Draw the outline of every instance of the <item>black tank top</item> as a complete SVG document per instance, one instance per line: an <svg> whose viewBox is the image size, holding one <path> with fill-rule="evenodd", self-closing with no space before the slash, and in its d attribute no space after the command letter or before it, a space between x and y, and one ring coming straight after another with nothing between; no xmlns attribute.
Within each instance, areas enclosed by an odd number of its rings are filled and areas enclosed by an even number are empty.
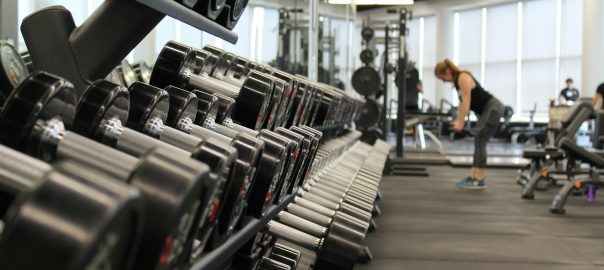
<svg viewBox="0 0 604 270"><path fill-rule="evenodd" d="M475 113L481 116L483 112L486 105L491 99L493 96L481 86L475 78L470 73L466 71L461 71L454 79L454 85L457 90L460 101L462 96L459 93L459 84L458 80L461 73L466 73L471 76L475 83L475 87L471 91L471 100L470 109Z"/></svg>

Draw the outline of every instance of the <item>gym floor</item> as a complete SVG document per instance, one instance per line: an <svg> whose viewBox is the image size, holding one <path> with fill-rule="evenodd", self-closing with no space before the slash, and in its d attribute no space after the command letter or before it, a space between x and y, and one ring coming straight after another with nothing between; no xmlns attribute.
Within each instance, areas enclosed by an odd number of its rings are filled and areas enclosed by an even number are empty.
<svg viewBox="0 0 604 270"><path fill-rule="evenodd" d="M517 169L489 169L487 173L488 188L482 191L466 191L455 188L455 182L468 175L468 168L456 168L444 166L428 166L429 177L384 176L381 187L383 197L379 204L383 214L376 219L378 227L377 231L368 235L366 241L375 259L368 265L358 265L356 269L378 269L382 270L399 269L550 269L604 269L604 198L592 205L585 204L584 197L571 197L567 204L567 214L562 216L549 214L549 204L558 189L552 188L545 192L538 192L534 201L520 199L521 187L516 184Z"/></svg>

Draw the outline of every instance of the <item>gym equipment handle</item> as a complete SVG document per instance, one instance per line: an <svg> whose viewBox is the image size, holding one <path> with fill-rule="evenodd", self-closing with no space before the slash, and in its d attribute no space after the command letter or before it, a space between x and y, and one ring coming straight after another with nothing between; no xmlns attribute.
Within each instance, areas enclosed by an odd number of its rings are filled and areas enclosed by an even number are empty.
<svg viewBox="0 0 604 270"><path fill-rule="evenodd" d="M325 236L327 232L326 227L320 225L307 220L303 218L284 211L283 211L278 214L278 220L283 223L289 226L299 229L303 230L308 233L314 236L321 237Z"/></svg>
<svg viewBox="0 0 604 270"><path fill-rule="evenodd" d="M268 232L276 236L295 243L306 248L313 250L317 250L321 246L322 240L306 233L300 231L292 228L286 225L273 221L271 221L267 224Z"/></svg>

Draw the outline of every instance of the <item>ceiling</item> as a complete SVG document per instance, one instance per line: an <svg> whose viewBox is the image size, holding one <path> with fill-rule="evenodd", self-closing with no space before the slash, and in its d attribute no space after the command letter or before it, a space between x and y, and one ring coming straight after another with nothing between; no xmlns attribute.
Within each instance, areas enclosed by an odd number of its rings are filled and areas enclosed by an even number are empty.
<svg viewBox="0 0 604 270"><path fill-rule="evenodd" d="M397 7L395 6L391 6L373 5L361 5L357 6L357 11L366 11L379 8L388 7ZM413 0L416 2L425 2L430 1L432 0Z"/></svg>

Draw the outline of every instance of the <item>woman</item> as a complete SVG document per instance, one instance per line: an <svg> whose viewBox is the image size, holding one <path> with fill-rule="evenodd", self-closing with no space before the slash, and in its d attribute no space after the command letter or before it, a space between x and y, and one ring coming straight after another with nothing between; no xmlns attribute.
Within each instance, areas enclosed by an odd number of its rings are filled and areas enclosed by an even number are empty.
<svg viewBox="0 0 604 270"><path fill-rule="evenodd" d="M475 142L475 146L473 158L473 166L471 170L470 176L458 182L457 187L464 189L482 189L486 188L485 179L485 172L487 156L486 146L489 140L498 130L504 110L504 105L495 97L484 89L468 71L462 70L451 61L447 59L436 64L435 71L435 76L445 82L452 82L457 90L460 101L459 109L457 119L451 122L452 130L456 132L461 132L465 124L465 119L471 109L478 117L478 121L476 126L474 138Z"/></svg>

